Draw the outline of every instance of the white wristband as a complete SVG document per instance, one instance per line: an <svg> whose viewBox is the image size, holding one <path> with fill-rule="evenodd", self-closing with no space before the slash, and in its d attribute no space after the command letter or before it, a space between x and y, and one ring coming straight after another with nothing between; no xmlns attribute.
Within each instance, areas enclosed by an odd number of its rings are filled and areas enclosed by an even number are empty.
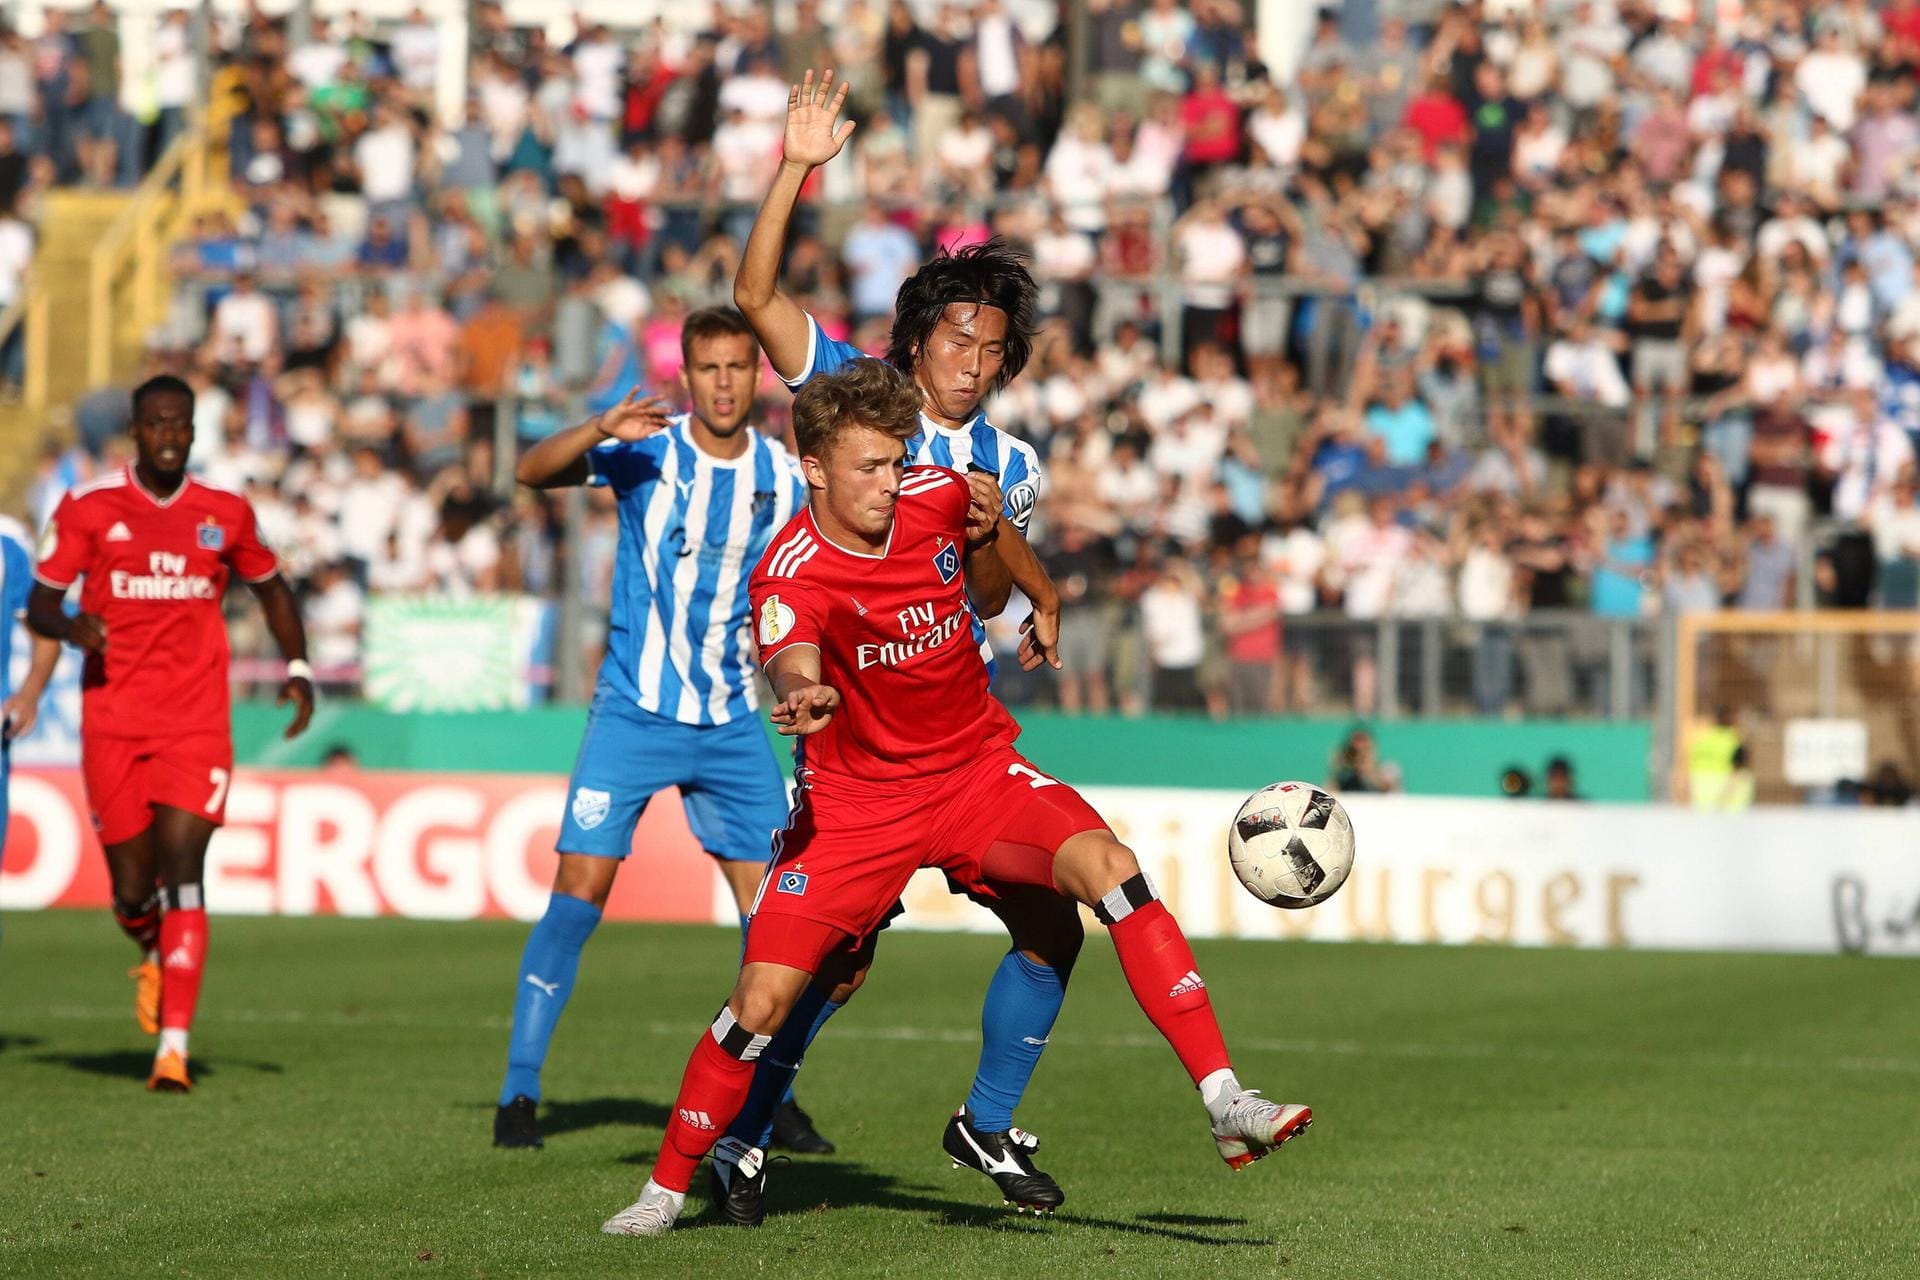
<svg viewBox="0 0 1920 1280"><path fill-rule="evenodd" d="M286 679L305 679L311 683L314 678L313 669L306 659L294 659L287 662L286 667Z"/></svg>

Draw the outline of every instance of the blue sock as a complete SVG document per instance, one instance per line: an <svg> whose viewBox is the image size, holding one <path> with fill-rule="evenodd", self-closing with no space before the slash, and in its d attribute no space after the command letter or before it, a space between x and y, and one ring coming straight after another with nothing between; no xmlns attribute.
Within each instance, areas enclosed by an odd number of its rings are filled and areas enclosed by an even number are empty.
<svg viewBox="0 0 1920 1280"><path fill-rule="evenodd" d="M1034 962L1015 949L1004 957L990 983L982 1010L982 1049L974 1083L966 1101L974 1127L984 1132L1001 1132L1011 1127L1013 1114L1031 1078L1064 1001L1064 985L1056 969Z"/></svg>
<svg viewBox="0 0 1920 1280"><path fill-rule="evenodd" d="M499 1099L503 1107L521 1094L540 1099L539 1075L557 1022L573 989L582 948L602 917L600 909L581 899L554 892L544 915L530 933L520 963L507 1070Z"/></svg>
<svg viewBox="0 0 1920 1280"><path fill-rule="evenodd" d="M763 1051L758 1061L747 1101L728 1134L763 1150L771 1143L774 1113L780 1103L792 1097L792 1085L806 1050L826 1021L843 1006L827 999L824 993L811 986L800 996L783 1027Z"/></svg>

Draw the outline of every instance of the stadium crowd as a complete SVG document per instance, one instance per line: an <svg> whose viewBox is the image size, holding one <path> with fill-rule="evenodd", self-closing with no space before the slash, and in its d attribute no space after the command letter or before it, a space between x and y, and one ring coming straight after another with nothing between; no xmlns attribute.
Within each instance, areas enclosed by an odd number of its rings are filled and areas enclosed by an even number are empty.
<svg viewBox="0 0 1920 1280"><path fill-rule="evenodd" d="M213 32L245 104L227 127L234 201L179 247L176 313L152 341L152 367L182 369L200 392L196 466L250 495L304 593L317 665L351 676L368 592L555 592L567 571L604 607L615 529L610 505L590 504L585 543L566 558L558 505L496 486L496 441L535 438L639 385L677 390L679 316L728 299L738 251L777 161L789 83L828 64L854 85L851 153L815 176L783 281L834 334L881 351L897 284L932 252L1002 234L1030 253L1047 322L1030 368L990 404L991 420L1035 442L1048 470L1035 536L1066 593L1064 707L1248 712L1379 706L1377 620L1450 618L1469 706L1484 713L1582 710L1606 661L1575 629L1538 630L1528 618L1640 619L1671 611L1920 602L1920 259L1919 0L1757 1L1730 27L1670 16L1688 6L1608 0L1382 4L1377 30L1325 12L1294 75L1275 78L1257 60L1240 0L1088 0L1087 74L1074 77L1054 5L799 0L714 11L699 29L581 27L563 44L478 5L463 118L441 122L431 108L443 33L421 12L388 29L315 15L306 33L255 12ZM112 13L101 4L32 38L0 34L0 221L0 310L17 297L38 194L53 182L127 182L182 126L195 87L179 13L165 18L147 107L136 118L117 107ZM78 473L117 462L124 395L105 388L78 406L79 450L49 452L36 517ZM788 396L768 377L763 429L782 431ZM1011 679L1010 698L1055 696ZM1308 613L1354 624L1293 626Z"/></svg>

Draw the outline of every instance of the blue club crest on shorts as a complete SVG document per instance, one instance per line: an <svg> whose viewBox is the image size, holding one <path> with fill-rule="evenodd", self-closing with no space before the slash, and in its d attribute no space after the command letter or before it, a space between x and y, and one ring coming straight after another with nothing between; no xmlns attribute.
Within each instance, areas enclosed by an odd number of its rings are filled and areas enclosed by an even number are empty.
<svg viewBox="0 0 1920 1280"><path fill-rule="evenodd" d="M571 812L575 822L582 830L591 830L599 826L606 818L610 809L610 793L604 790L593 789L582 786L576 789L571 806Z"/></svg>
<svg viewBox="0 0 1920 1280"><path fill-rule="evenodd" d="M224 529L210 518L196 527L198 546L202 549L218 552L224 548Z"/></svg>
<svg viewBox="0 0 1920 1280"><path fill-rule="evenodd" d="M791 871L779 872L775 888L777 892L799 896L804 895L808 882L808 874Z"/></svg>
<svg viewBox="0 0 1920 1280"><path fill-rule="evenodd" d="M956 544L948 543L936 550L933 562L943 584L950 584L960 570L960 557Z"/></svg>

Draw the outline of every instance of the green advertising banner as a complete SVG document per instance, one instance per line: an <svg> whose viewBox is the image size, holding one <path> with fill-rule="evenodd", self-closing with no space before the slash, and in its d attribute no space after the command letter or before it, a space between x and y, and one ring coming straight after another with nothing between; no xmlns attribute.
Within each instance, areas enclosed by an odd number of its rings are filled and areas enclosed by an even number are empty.
<svg viewBox="0 0 1920 1280"><path fill-rule="evenodd" d="M511 595L457 596L376 596L367 603L364 631L364 688L367 701L381 709L400 712L465 712L521 709L532 702L529 673L545 607L533 598Z"/></svg>
<svg viewBox="0 0 1920 1280"><path fill-rule="evenodd" d="M1216 722L1197 717L1075 717L1022 708L1020 747L1056 775L1077 785L1237 789L1245 792L1280 779L1327 780L1332 755L1355 722L1343 719L1256 719ZM266 702L235 702L234 714L236 758L255 767L317 766L336 747L350 751L362 768L565 774L571 769L588 716L582 705L539 706L511 715L398 715L351 702L322 699L310 731L291 743L282 737L288 710ZM1432 720L1373 723L1382 756L1400 769L1407 792L1426 795L1499 796L1501 772L1515 766L1540 779L1548 759L1562 755L1573 765L1578 793L1591 800L1644 802L1651 798L1648 760L1653 740L1650 722ZM766 727L779 760L789 761L792 743Z"/></svg>

